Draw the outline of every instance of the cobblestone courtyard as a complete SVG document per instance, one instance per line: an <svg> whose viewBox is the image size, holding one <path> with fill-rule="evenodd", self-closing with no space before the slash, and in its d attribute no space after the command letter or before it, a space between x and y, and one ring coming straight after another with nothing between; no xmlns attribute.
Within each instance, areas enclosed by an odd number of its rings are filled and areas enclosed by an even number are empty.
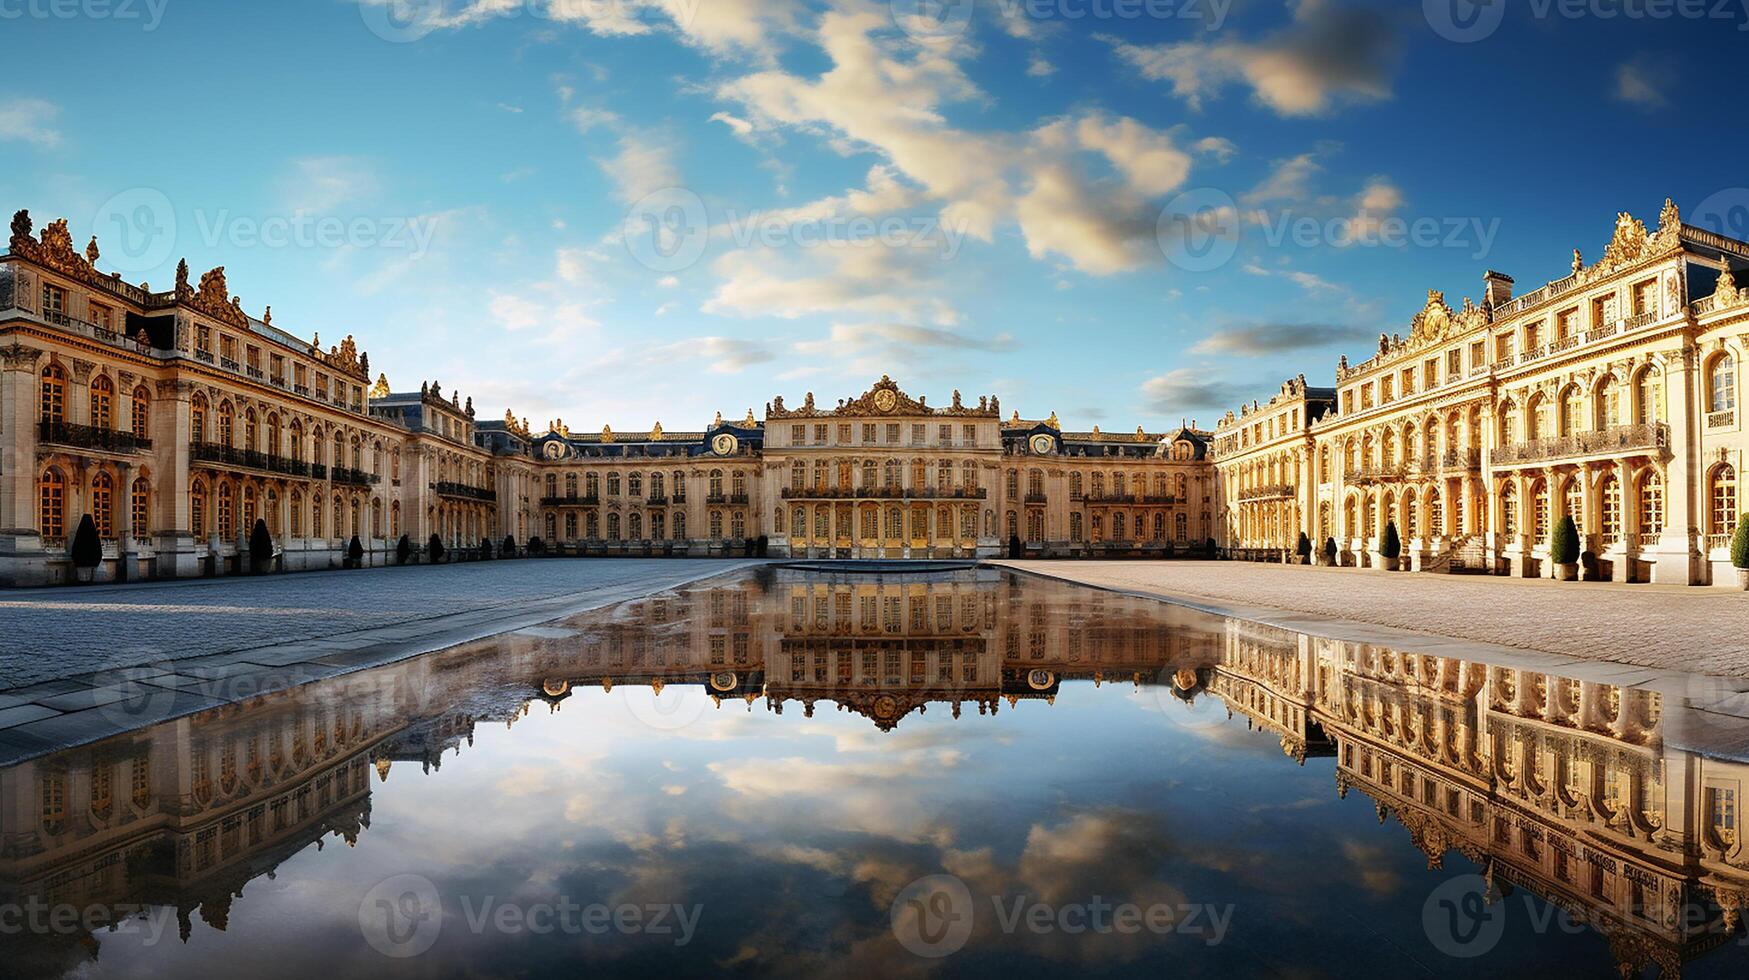
<svg viewBox="0 0 1749 980"><path fill-rule="evenodd" d="M53 679L96 671L320 639L471 614L470 621L485 624L495 615L512 615L537 603L586 598L592 593L646 592L742 567L745 561L653 560L532 560L381 569L46 590L0 590L0 691Z"/></svg>
<svg viewBox="0 0 1749 980"><path fill-rule="evenodd" d="M1331 619L1577 658L1724 675L1749 676L1749 593L1718 588L1599 583L1558 583L1546 580L1226 562L1104 562L1040 561L1003 563L1018 569L1111 589L1184 600L1245 618L1268 619L1272 610L1304 613ZM1320 633L1318 623L1300 622L1297 627Z"/></svg>

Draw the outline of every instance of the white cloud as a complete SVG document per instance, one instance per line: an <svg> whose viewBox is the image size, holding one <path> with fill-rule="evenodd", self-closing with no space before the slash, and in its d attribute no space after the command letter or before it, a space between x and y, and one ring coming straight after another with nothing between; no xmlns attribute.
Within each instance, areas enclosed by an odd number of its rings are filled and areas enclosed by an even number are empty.
<svg viewBox="0 0 1749 980"><path fill-rule="evenodd" d="M618 115L610 111L587 107L579 107L569 111L568 117L579 133L585 134L598 127L612 126L618 123L619 119Z"/></svg>
<svg viewBox="0 0 1749 980"><path fill-rule="evenodd" d="M1295 7L1293 24L1261 41L1194 41L1145 46L1106 36L1119 56L1148 79L1169 82L1174 93L1196 110L1230 83L1241 82L1250 87L1256 100L1281 116L1309 116L1325 114L1337 100L1372 101L1387 98L1400 44L1385 14L1373 10L1303 1Z"/></svg>
<svg viewBox="0 0 1749 980"><path fill-rule="evenodd" d="M0 141L22 141L44 148L53 148L59 146L63 139L62 134L51 126L59 113L59 107L44 100L29 98L19 98L0 102Z"/></svg>
<svg viewBox="0 0 1749 980"><path fill-rule="evenodd" d="M1029 77L1042 78L1047 78L1055 74L1058 69L1041 52L1033 52L1030 57L1026 73Z"/></svg>
<svg viewBox="0 0 1749 980"><path fill-rule="evenodd" d="M657 190L679 186L681 182L679 173L672 161L669 146L650 133L628 133L619 137L616 153L611 157L597 158L596 163L615 184L617 197L624 203L632 203Z"/></svg>
<svg viewBox="0 0 1749 980"><path fill-rule="evenodd" d="M707 371L718 374L735 374L752 366L775 361L775 355L763 345L755 341L721 336L705 336L686 339L652 348L641 358L644 364L650 366L670 365L678 361L693 360L705 362Z"/></svg>
<svg viewBox="0 0 1749 980"><path fill-rule="evenodd" d="M1199 153L1213 157L1220 164L1228 163L1236 154L1238 148L1234 142L1223 137L1210 136L1200 139L1192 144L1192 149Z"/></svg>
<svg viewBox="0 0 1749 980"><path fill-rule="evenodd" d="M291 173L282 181L292 209L326 214L343 205L374 197L379 189L379 183L372 169L359 158L341 156L305 158L293 161Z"/></svg>
<svg viewBox="0 0 1749 980"><path fill-rule="evenodd" d="M1675 71L1667 59L1658 59L1643 55L1639 55L1629 61L1618 66L1616 70L1616 98L1621 101L1644 108L1658 108L1668 104L1667 91L1675 80Z"/></svg>

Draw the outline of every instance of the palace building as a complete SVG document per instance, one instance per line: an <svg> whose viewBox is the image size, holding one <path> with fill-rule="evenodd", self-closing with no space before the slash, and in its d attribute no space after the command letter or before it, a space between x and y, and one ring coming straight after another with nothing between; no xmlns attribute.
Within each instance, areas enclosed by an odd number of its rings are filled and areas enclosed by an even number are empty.
<svg viewBox="0 0 1749 980"><path fill-rule="evenodd" d="M1396 525L1406 568L1548 576L1551 530L1569 513L1581 529L1588 579L1725 584L1745 437L1736 404L1749 324L1748 245L1684 223L1668 204L1655 231L1623 213L1600 260L1519 297L1505 274L1487 273L1481 302L1452 307L1434 290L1404 336L1385 333L1366 362L1337 364L1334 386L1310 386L1303 374L1207 430L1064 431L1057 418L1005 417L995 395L934 405L884 377L865 393L827 405L774 398L764 412L690 431L574 432L560 419L538 434L512 413L491 422L435 382L395 393L351 337L326 349L245 312L220 267L161 292L98 271L98 242L76 251L64 219L40 230L20 211L0 266L0 586L73 582L70 542L88 514L103 544L96 580L196 577L248 571L256 522L272 537L272 570L393 564L404 536L415 561L430 560L433 537L452 555L504 550L590 555L721 556L753 553L812 558L1149 557L1206 554L1209 541L1234 557L1291 557L1302 534L1347 565L1381 565L1387 528Z"/></svg>

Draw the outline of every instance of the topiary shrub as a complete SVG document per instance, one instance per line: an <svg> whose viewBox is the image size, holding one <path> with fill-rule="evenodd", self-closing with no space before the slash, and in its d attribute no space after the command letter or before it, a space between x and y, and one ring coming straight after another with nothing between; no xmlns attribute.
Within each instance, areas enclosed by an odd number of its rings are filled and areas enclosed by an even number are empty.
<svg viewBox="0 0 1749 980"><path fill-rule="evenodd" d="M1205 543L1205 547L1208 558L1212 560L1218 556L1218 544L1214 538L1210 536Z"/></svg>
<svg viewBox="0 0 1749 980"><path fill-rule="evenodd" d="M446 552L444 545L439 535L433 532L428 541L427 550L430 563L438 563L444 560Z"/></svg>
<svg viewBox="0 0 1749 980"><path fill-rule="evenodd" d="M273 542L264 519L257 519L251 532L249 543L249 551L252 569L257 574L263 572L271 562L273 549Z"/></svg>
<svg viewBox="0 0 1749 980"><path fill-rule="evenodd" d="M93 518L88 514L81 519L71 545L71 557L75 568L84 570L95 569L102 561L102 547Z"/></svg>
<svg viewBox="0 0 1749 980"><path fill-rule="evenodd" d="M397 563L403 566L408 564L411 558L412 548L409 535L403 534L397 543L396 549Z"/></svg>
<svg viewBox="0 0 1749 980"><path fill-rule="evenodd" d="M514 558L516 555L516 546L513 536L507 535L504 539L501 546L500 555L505 558Z"/></svg>
<svg viewBox="0 0 1749 980"><path fill-rule="evenodd" d="M1739 569L1749 569L1749 520L1744 520L1740 518L1737 523L1731 545L1731 557L1733 566Z"/></svg>
<svg viewBox="0 0 1749 980"><path fill-rule="evenodd" d="M1550 561L1558 565L1570 565L1578 562L1580 555L1580 543L1577 527L1572 517L1568 515L1563 517L1556 530L1551 543Z"/></svg>
<svg viewBox="0 0 1749 980"><path fill-rule="evenodd" d="M1303 562L1309 561L1313 551L1313 547L1308 535L1302 531L1299 535L1296 549L1296 553Z"/></svg>
<svg viewBox="0 0 1749 980"><path fill-rule="evenodd" d="M1395 559L1400 556L1402 548L1399 533L1394 522L1388 522L1381 548L1381 555L1388 559Z"/></svg>
<svg viewBox="0 0 1749 980"><path fill-rule="evenodd" d="M356 567L361 567L365 552L361 541L358 535L353 535L349 544L347 554L349 561Z"/></svg>
<svg viewBox="0 0 1749 980"><path fill-rule="evenodd" d="M755 556L762 558L767 557L769 553L769 536L761 534L756 540Z"/></svg>
<svg viewBox="0 0 1749 980"><path fill-rule="evenodd" d="M1018 535L1011 535L1008 544L1008 557L1011 559L1018 559L1022 557L1023 553L1023 546L1021 540Z"/></svg>
<svg viewBox="0 0 1749 980"><path fill-rule="evenodd" d="M537 536L530 539L528 543L528 550L531 555L541 555L545 553L545 544L541 537Z"/></svg>
<svg viewBox="0 0 1749 980"><path fill-rule="evenodd" d="M1324 555L1328 564L1334 565L1337 559L1338 551L1338 547L1333 537L1327 537L1326 541L1323 548Z"/></svg>
<svg viewBox="0 0 1749 980"><path fill-rule="evenodd" d="M491 542L487 538L482 538L479 547L479 552L482 560L492 560L494 556Z"/></svg>

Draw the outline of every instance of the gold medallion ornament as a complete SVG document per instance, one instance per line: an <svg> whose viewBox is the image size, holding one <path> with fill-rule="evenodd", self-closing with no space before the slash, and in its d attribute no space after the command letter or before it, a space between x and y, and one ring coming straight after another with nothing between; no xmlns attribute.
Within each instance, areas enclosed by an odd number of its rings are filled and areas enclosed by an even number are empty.
<svg viewBox="0 0 1749 980"><path fill-rule="evenodd" d="M738 684L738 675L734 672L723 671L710 674L709 682L712 689L718 692L726 692L734 689Z"/></svg>
<svg viewBox="0 0 1749 980"><path fill-rule="evenodd" d="M1049 455L1053 453L1055 448L1054 439L1049 435L1041 433L1033 436L1030 443L1033 454L1038 455Z"/></svg>
<svg viewBox="0 0 1749 980"><path fill-rule="evenodd" d="M1028 672L1027 680L1028 686L1035 691L1040 691L1048 689L1056 683L1056 675L1051 671L1043 669L1034 669Z"/></svg>
<svg viewBox="0 0 1749 980"><path fill-rule="evenodd" d="M889 389L880 389L874 393L874 404L879 411L890 413L897 407L898 401L896 393Z"/></svg>
<svg viewBox="0 0 1749 980"><path fill-rule="evenodd" d="M712 441L712 448L717 455L724 456L732 455L738 450L738 441L736 437L730 434L724 433L716 436Z"/></svg>
<svg viewBox="0 0 1749 980"><path fill-rule="evenodd" d="M565 458L567 454L567 446L563 441L557 440L548 440L543 447L543 455L550 460L557 460Z"/></svg>

